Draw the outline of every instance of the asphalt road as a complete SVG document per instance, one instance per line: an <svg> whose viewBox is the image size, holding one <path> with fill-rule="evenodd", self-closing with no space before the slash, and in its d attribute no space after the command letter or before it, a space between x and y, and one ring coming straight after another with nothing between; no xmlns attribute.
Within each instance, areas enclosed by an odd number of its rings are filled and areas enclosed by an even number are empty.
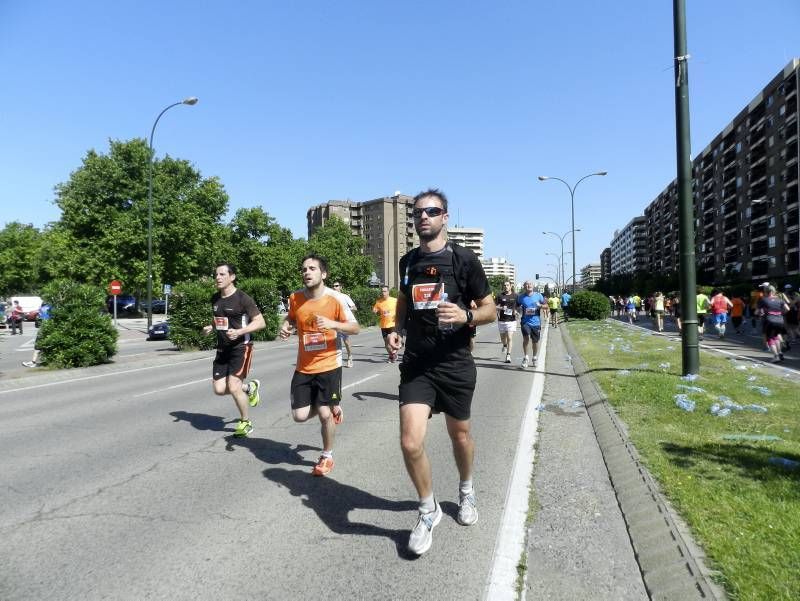
<svg viewBox="0 0 800 601"><path fill-rule="evenodd" d="M405 549L409 531L416 519L416 495L404 469L398 442L397 365L387 363L378 331L370 330L355 337L355 368L344 370L344 423L338 428L335 449L336 468L329 477L315 478L308 474L320 451L319 424L297 425L291 420L288 397L297 341L257 344L253 374L262 381L262 405L251 412L256 431L245 440L232 438L236 411L230 398L213 396L210 384L211 353L177 354L156 352L123 368L70 373L68 383L53 373L7 381L0 390L0 597L5 601L37 599L481 599L491 569L521 423L531 390L534 374L501 363L496 330L482 327L474 355L479 366L478 388L473 406L473 432L477 442L475 482L480 511L479 523L468 529L455 522L458 478L441 415L431 418L427 444L434 471L435 492L445 513L430 552L421 558L408 557Z"/></svg>

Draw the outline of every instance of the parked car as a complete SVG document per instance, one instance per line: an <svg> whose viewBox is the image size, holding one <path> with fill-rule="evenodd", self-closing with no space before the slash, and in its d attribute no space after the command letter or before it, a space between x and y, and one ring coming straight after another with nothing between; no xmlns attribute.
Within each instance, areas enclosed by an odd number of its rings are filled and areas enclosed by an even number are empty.
<svg viewBox="0 0 800 601"><path fill-rule="evenodd" d="M110 314L114 314L114 304L116 301L117 311L117 315L135 313L137 310L137 301L136 297L129 295L119 295L115 296L107 296L107 308Z"/></svg>
<svg viewBox="0 0 800 601"><path fill-rule="evenodd" d="M152 304L152 313L160 313L162 314L166 312L166 301L163 299L153 299ZM140 308L142 312L147 312L148 304L146 300L140 303Z"/></svg>
<svg viewBox="0 0 800 601"><path fill-rule="evenodd" d="M147 340L161 340L169 338L169 323L166 321L163 322L155 323L148 328L148 336Z"/></svg>
<svg viewBox="0 0 800 601"><path fill-rule="evenodd" d="M35 321L38 315L39 309L42 303L41 297L37 296L12 296L9 301L13 306L14 301L17 300L22 308L24 315L24 321Z"/></svg>

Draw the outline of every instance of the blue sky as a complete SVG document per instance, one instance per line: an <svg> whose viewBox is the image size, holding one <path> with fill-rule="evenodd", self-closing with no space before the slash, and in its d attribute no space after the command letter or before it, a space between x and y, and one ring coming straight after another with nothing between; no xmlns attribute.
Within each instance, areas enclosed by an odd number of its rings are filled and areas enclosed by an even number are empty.
<svg viewBox="0 0 800 601"><path fill-rule="evenodd" d="M329 199L367 200L400 191L409 195L431 186L443 188L451 200L451 222L485 229L487 256L506 256L519 267L520 279L555 272L549 252L560 252L559 241L540 232L570 230L569 192L560 182L538 182L543 173L573 182L588 173L607 169L609 176L589 178L576 189L577 265L595 262L613 234L635 216L675 177L672 1L477 2L279 1L222 3L206 1L74 2L0 0L0 201L2 222L19 221L40 226L59 218L52 187L67 180L89 148L106 153L109 139L145 138L162 107L191 95L201 98L197 105L172 108L159 122L154 144L157 152L189 160L206 176L219 176L230 196L230 210L260 205L297 236L306 236L305 210ZM687 26L693 157L793 58L800 55L800 1L687 0Z"/></svg>

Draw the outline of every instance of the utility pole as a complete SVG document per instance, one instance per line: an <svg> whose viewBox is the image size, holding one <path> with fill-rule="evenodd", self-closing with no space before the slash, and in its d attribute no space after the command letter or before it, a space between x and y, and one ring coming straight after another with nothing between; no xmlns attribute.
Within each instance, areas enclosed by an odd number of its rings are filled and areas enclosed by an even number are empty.
<svg viewBox="0 0 800 601"><path fill-rule="evenodd" d="M682 375L699 373L699 358L698 327L696 305L696 268L694 230L694 217L692 183L689 108L688 63L686 29L685 0L673 0L674 28L674 55L677 167L679 223L679 243L680 261L679 265L681 314L683 318L682 337Z"/></svg>

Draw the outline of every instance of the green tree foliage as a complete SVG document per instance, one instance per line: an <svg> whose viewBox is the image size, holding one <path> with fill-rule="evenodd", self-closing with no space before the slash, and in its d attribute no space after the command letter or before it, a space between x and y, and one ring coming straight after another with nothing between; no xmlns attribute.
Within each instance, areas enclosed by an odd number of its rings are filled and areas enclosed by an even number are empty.
<svg viewBox="0 0 800 601"><path fill-rule="evenodd" d="M299 268L301 259L308 249L304 239L294 239L289 229L281 227L273 218L260 207L246 209L239 209L230 224L232 252L231 260L236 266L238 271L248 277L257 277L269 279L273 282L280 293L284 297L300 286L302 282Z"/></svg>
<svg viewBox="0 0 800 601"><path fill-rule="evenodd" d="M61 368L82 367L109 362L115 353L118 334L109 315L104 308L105 293L101 287L87 285L65 280L59 280L48 283L43 290L43 299L52 306L50 319L43 321L37 340L37 345L41 351L41 362L45 365Z"/></svg>
<svg viewBox="0 0 800 601"><path fill-rule="evenodd" d="M28 293L38 291L41 284L42 275L41 252L43 237L42 233L31 224L24 224L17 222L10 222L0 232L0 295L5 296Z"/></svg>
<svg viewBox="0 0 800 601"><path fill-rule="evenodd" d="M500 294L503 290L503 285L505 281L509 281L507 277L503 275L493 275L488 277L488 281L493 295L496 296Z"/></svg>
<svg viewBox="0 0 800 601"><path fill-rule="evenodd" d="M362 327L368 327L378 324L378 316L372 312L372 308L377 299L381 296L381 292L380 288L373 288L362 286L347 292L353 300L356 306L355 316L357 320Z"/></svg>
<svg viewBox="0 0 800 601"><path fill-rule="evenodd" d="M141 292L146 288L149 149L144 139L111 142L108 155L89 150L78 169L72 173L69 180L56 186L56 203L63 213L48 238L47 266L53 276L67 277L82 282L105 283L113 277L122 280L126 292ZM208 272L209 266L230 253L230 234L220 221L227 208L228 197L217 178L204 178L189 162L168 156L153 163L153 260L154 290L159 290L162 284L192 279Z"/></svg>
<svg viewBox="0 0 800 601"><path fill-rule="evenodd" d="M599 320L604 319L610 315L610 307L608 298L603 294L599 292L583 290L575 293L572 297L569 304L569 316L576 318L584 318L592 320Z"/></svg>
<svg viewBox="0 0 800 601"><path fill-rule="evenodd" d="M239 281L237 276L237 287L250 296L259 308L265 320L266 328L259 331L252 335L254 340L275 340L282 320L278 315L278 304L280 300L280 295L273 281L266 278L249 278Z"/></svg>
<svg viewBox="0 0 800 601"><path fill-rule="evenodd" d="M362 254L365 242L363 238L352 235L349 226L336 217L332 217L321 227L317 229L308 241L308 250L324 256L328 263L328 277L327 282L340 281L344 288L352 290L366 284L375 268L371 258Z"/></svg>

